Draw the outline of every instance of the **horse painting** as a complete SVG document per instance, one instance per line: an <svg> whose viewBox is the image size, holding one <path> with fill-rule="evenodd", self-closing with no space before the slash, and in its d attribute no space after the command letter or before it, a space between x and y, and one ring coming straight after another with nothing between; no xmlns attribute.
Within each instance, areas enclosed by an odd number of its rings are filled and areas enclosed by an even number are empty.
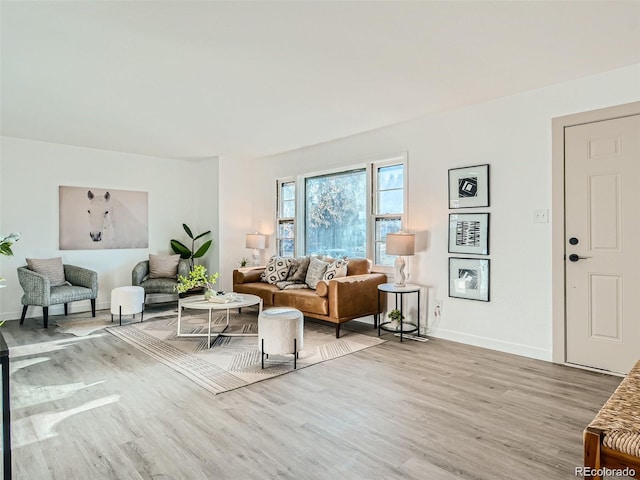
<svg viewBox="0 0 640 480"><path fill-rule="evenodd" d="M143 192L75 187L60 187L60 249L97 249L148 248L148 194Z"/></svg>
<svg viewBox="0 0 640 480"><path fill-rule="evenodd" d="M90 189L87 194L90 201L88 212L90 228L89 234L92 241L99 242L103 240L103 233L109 231L110 233L111 221L112 217L111 210L112 204L109 202L111 198L109 191L102 196L96 197Z"/></svg>

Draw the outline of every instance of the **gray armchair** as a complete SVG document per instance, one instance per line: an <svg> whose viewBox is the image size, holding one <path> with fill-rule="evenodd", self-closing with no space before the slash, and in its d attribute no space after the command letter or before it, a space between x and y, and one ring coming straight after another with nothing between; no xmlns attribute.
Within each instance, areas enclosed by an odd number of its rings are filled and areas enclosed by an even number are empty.
<svg viewBox="0 0 640 480"><path fill-rule="evenodd" d="M21 301L23 307L20 324L24 324L28 306L39 306L43 308L44 328L48 328L48 306L53 305L64 304L64 314L68 315L68 303L81 300L90 300L92 314L95 318L96 300L98 289L98 278L96 272L81 267L70 265L63 265L65 278L69 285L51 286L49 278L24 266L17 269L19 282L24 292Z"/></svg>
<svg viewBox="0 0 640 480"><path fill-rule="evenodd" d="M132 285L144 288L145 292L145 300L147 294L177 294L175 288L178 283L177 277L167 278L149 278L149 261L145 260L138 263L134 268L132 272ZM190 270L189 259L180 259L178 266L178 275L188 276Z"/></svg>

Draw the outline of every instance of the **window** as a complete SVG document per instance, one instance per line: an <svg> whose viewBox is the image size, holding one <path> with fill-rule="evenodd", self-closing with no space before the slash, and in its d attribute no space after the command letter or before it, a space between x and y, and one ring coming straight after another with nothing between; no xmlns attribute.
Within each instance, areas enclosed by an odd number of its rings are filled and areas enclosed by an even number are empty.
<svg viewBox="0 0 640 480"><path fill-rule="evenodd" d="M277 251L280 256L309 255L327 255L335 258L344 256L371 258L376 266L392 266L396 256L385 255L386 234L400 231L405 227L406 205L406 152L395 156L369 162L363 165L337 172L333 171L279 180L277 184Z"/></svg>
<svg viewBox="0 0 640 480"><path fill-rule="evenodd" d="M293 257L295 250L295 227L296 185L295 180L277 181L277 199L277 233L276 237L277 249L277 255L285 257Z"/></svg>
<svg viewBox="0 0 640 480"><path fill-rule="evenodd" d="M305 178L305 248L306 254L328 255L335 258L346 256L353 257L366 257L367 207L366 168Z"/></svg>
<svg viewBox="0 0 640 480"><path fill-rule="evenodd" d="M396 257L387 255L385 250L386 244L386 234L402 231L405 197L405 178L404 173L405 167L404 163L393 163L381 162L373 165L372 171L373 203L373 215L374 233L373 237L374 249L374 264L379 265L392 265Z"/></svg>

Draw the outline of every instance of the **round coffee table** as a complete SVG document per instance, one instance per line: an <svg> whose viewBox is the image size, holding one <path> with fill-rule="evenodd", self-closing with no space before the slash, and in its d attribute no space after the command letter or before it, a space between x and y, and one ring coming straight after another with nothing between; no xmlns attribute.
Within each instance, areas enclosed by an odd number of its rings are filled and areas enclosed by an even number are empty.
<svg viewBox="0 0 640 480"><path fill-rule="evenodd" d="M257 333L224 333L229 326L229 313L231 309L238 309L251 306L259 305L259 313L261 313L263 304L262 299L258 296L250 294L235 294L238 299L225 303L212 302L204 299L204 296L196 296L179 299L178 304L178 314L177 337L208 337L208 347L211 348L211 337L217 338L220 336L257 336ZM181 322L182 310L186 308L200 310L208 310L208 328L207 333L181 333ZM211 332L212 310L226 310L226 324L222 331L218 332Z"/></svg>

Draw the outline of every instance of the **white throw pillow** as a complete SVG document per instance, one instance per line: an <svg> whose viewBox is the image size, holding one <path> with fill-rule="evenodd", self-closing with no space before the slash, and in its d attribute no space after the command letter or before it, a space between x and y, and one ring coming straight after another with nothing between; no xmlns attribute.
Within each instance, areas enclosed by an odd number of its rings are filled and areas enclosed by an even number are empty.
<svg viewBox="0 0 640 480"><path fill-rule="evenodd" d="M329 264L320 260L316 258L311 258L308 270L306 275L305 282L311 289L316 289L317 283L322 280L326 270Z"/></svg>

